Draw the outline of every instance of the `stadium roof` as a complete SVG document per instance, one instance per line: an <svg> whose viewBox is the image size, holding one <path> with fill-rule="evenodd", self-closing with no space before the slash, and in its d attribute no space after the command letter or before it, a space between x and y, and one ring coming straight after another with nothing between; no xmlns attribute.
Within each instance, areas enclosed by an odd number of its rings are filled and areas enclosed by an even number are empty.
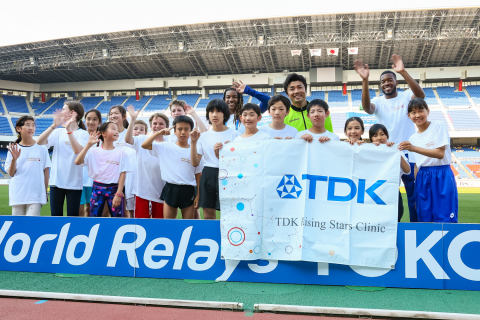
<svg viewBox="0 0 480 320"><path fill-rule="evenodd" d="M480 65L480 8L459 9L423 10L392 12L374 12L319 15L220 22L115 32L45 41L0 47L0 79L36 83L66 82L184 76L194 76L234 74L305 71L317 67L341 67L346 70L353 69L353 60L361 58L373 68L388 68L390 64L389 57L394 53L401 55L407 67L436 67ZM326 48L339 48L339 56L327 55ZM322 56L310 56L309 49L322 49ZM358 47L358 55L348 55L347 50L351 47ZM299 56L292 56L291 50L303 50Z"/></svg>

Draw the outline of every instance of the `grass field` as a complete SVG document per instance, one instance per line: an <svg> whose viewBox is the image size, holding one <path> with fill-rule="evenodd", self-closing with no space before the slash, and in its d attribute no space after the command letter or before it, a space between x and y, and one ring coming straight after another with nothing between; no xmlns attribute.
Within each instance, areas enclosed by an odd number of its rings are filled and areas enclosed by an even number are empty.
<svg viewBox="0 0 480 320"><path fill-rule="evenodd" d="M480 223L480 193L462 193L462 189L459 192L459 223ZM0 215L11 215L11 208L8 204L8 186L0 185ZM406 196L407 195L403 194L403 200L405 211L401 222L408 222L409 220L408 208ZM43 206L41 212L41 216L50 216L50 208L48 203L47 205ZM218 210L217 212L217 218L221 217L220 216ZM203 219L203 213L201 210L201 215ZM181 216L176 217L181 219Z"/></svg>

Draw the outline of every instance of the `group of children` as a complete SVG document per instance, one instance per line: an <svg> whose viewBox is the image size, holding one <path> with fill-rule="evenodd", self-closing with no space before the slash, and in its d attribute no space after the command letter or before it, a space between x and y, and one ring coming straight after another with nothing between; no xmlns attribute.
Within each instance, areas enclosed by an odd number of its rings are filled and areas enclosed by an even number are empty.
<svg viewBox="0 0 480 320"><path fill-rule="evenodd" d="M330 112L328 104L318 98L306 104L304 127L296 128L288 124L292 101L283 95L276 95L269 99L266 108L252 103L243 104L242 94L246 88L237 83L235 87L225 90L224 99L215 99L209 102L206 109L206 117L210 125L208 130L193 109L181 100L173 100L169 105L173 122L163 113L155 113L149 118L150 134L146 123L137 119L139 113L131 106L127 107L132 123L127 122L127 110L121 106L113 106L108 113L109 121L102 123L101 115L95 108L84 115L83 106L78 102L66 102L62 110L54 113L53 124L34 142L35 122L31 116L19 117L15 127L19 137L15 143L9 146L6 168L12 178L10 185L10 203L13 215L39 215L41 206L47 203L47 189L50 182L50 203L52 216L62 216L65 198L67 199L67 216L85 215L95 217L102 216L175 219L179 208L184 219L196 219L200 218L198 209L203 208L204 219L216 219L216 211L220 210L218 178L219 166L219 152L226 143L241 141L248 142L267 139L302 139L309 143L317 142L340 141L339 137L327 126ZM428 106L421 98L411 100L408 106L408 116L416 125L419 131L397 146L401 151L407 150L415 154L416 190L417 209L423 222L455 222L458 205L455 181L450 168L450 143L447 130L442 123L428 120ZM353 117L346 120L344 131L348 143L361 145L365 128L361 118ZM392 146L387 128L380 123L370 127L369 138L373 144ZM402 152L400 175L410 173L410 165ZM256 127L266 109L272 117L272 123ZM403 206L399 192L399 222L403 213ZM51 164L47 148L54 146Z"/></svg>

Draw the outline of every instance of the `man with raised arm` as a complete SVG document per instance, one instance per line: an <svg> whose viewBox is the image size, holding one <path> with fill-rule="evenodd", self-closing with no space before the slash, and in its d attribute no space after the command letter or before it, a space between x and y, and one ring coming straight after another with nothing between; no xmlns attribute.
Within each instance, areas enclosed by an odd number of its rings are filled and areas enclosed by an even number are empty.
<svg viewBox="0 0 480 320"><path fill-rule="evenodd" d="M418 83L411 77L405 69L402 59L399 55L393 54L391 58L393 71L389 70L384 71L380 77L380 86L384 95L380 97L374 97L372 100L369 93L369 69L368 64L364 64L362 60L355 60L354 68L362 79L362 105L365 112L369 114L374 114L378 123L385 125L390 134L390 141L397 143L408 140L416 131L413 123L408 117L408 105L411 99L416 98L425 98L425 93ZM417 214L415 209L414 190L414 156L406 153L412 169L410 175L403 175L402 179L404 183L407 194L411 222L418 222ZM404 92L398 92L397 87L398 83L395 72L400 73L407 83L410 89Z"/></svg>

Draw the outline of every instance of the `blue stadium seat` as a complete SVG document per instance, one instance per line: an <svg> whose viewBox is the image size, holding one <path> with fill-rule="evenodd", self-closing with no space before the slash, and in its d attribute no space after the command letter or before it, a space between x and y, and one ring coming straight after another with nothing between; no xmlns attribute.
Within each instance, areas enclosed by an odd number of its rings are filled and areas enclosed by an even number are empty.
<svg viewBox="0 0 480 320"><path fill-rule="evenodd" d="M470 96L476 105L480 105L480 86L478 85L473 85L471 86L467 86L466 89L468 92Z"/></svg>
<svg viewBox="0 0 480 320"><path fill-rule="evenodd" d="M48 127L52 125L53 121L53 118L36 118L35 121L36 128L35 129L35 136L38 136L42 134ZM14 125L18 119L17 117L12 117L11 120Z"/></svg>
<svg viewBox="0 0 480 320"><path fill-rule="evenodd" d="M332 121L333 129L335 133L343 133L346 120L346 113L330 113L330 114Z"/></svg>
<svg viewBox="0 0 480 320"><path fill-rule="evenodd" d="M0 135L5 135L9 136L13 135L13 133L10 126L7 118L5 117L0 117Z"/></svg>
<svg viewBox="0 0 480 320"><path fill-rule="evenodd" d="M318 99L325 100L325 91L311 91L311 96L307 98L310 102L311 101L315 99Z"/></svg>
<svg viewBox="0 0 480 320"><path fill-rule="evenodd" d="M49 98L45 103L41 103L38 99L37 101L39 102L32 104L32 109L34 110L35 114L35 115L39 115L52 105L56 100L57 102L57 98Z"/></svg>
<svg viewBox="0 0 480 320"><path fill-rule="evenodd" d="M328 103L329 107L333 108L342 107L347 107L349 106L348 101L348 95L343 95L342 91L340 90L331 90L333 91L329 91L328 98Z"/></svg>
<svg viewBox="0 0 480 320"><path fill-rule="evenodd" d="M110 98L112 99L109 101L104 101L100 103L100 104L96 109L100 111L103 114L108 113L111 107L118 105L122 105L122 103L128 98L125 96L115 96Z"/></svg>
<svg viewBox="0 0 480 320"><path fill-rule="evenodd" d="M8 152L8 149L4 148L0 148L0 171L5 174L7 174L7 172L5 170L5 163Z"/></svg>
<svg viewBox="0 0 480 320"><path fill-rule="evenodd" d="M193 107L196 103L200 96L200 94L182 94L176 97L177 100L183 100L189 105ZM222 97L223 99L223 94Z"/></svg>
<svg viewBox="0 0 480 320"><path fill-rule="evenodd" d="M443 104L448 107L449 106L470 106L470 103L467 97L464 92L454 92L455 88L454 87L450 87L444 86L446 87L437 87L436 90Z"/></svg>
<svg viewBox="0 0 480 320"><path fill-rule="evenodd" d="M153 96L153 97L149 103L142 112L153 112L151 113L158 112L165 112L170 102L169 100L165 100L168 98L168 95L155 95L157 96Z"/></svg>
<svg viewBox="0 0 480 320"><path fill-rule="evenodd" d="M429 120L440 121L444 123L448 131L450 128L447 120L444 115L441 111L430 111L428 118Z"/></svg>
<svg viewBox="0 0 480 320"><path fill-rule="evenodd" d="M15 96L3 95L3 99L7 108L8 112L23 113L29 113L29 111L25 97L19 96Z"/></svg>
<svg viewBox="0 0 480 320"><path fill-rule="evenodd" d="M52 114L58 109L62 109L66 100L66 98L60 98L49 107L44 113L44 115L47 115Z"/></svg>
<svg viewBox="0 0 480 320"><path fill-rule="evenodd" d="M439 103L434 93L432 88L423 88L423 90L425 94L425 99L424 99L428 106L439 106Z"/></svg>
<svg viewBox="0 0 480 320"><path fill-rule="evenodd" d="M362 98L361 100L362 94L362 90L360 89L355 89L351 91L352 105L355 110L358 107L362 106ZM369 89L370 99L372 99L376 97L376 94L374 89Z"/></svg>
<svg viewBox="0 0 480 320"><path fill-rule="evenodd" d="M196 108L196 110L201 111L205 111L206 108L208 103L212 100L215 99L223 99L223 93L211 93L207 99L200 99L200 100Z"/></svg>
<svg viewBox="0 0 480 320"><path fill-rule="evenodd" d="M83 106L85 111L87 111L94 108L103 100L103 97L85 97L81 99L80 102ZM107 111L108 113L108 110Z"/></svg>
<svg viewBox="0 0 480 320"><path fill-rule="evenodd" d="M152 96L144 96L137 101L135 96L132 96L128 98L128 99L124 104L124 106L129 107L127 106L131 105L135 107L135 110L139 110L143 108L147 102L151 97Z"/></svg>
<svg viewBox="0 0 480 320"><path fill-rule="evenodd" d="M471 110L449 110L448 113L449 116L455 129L461 131L480 130L480 119L478 115L475 111Z"/></svg>

